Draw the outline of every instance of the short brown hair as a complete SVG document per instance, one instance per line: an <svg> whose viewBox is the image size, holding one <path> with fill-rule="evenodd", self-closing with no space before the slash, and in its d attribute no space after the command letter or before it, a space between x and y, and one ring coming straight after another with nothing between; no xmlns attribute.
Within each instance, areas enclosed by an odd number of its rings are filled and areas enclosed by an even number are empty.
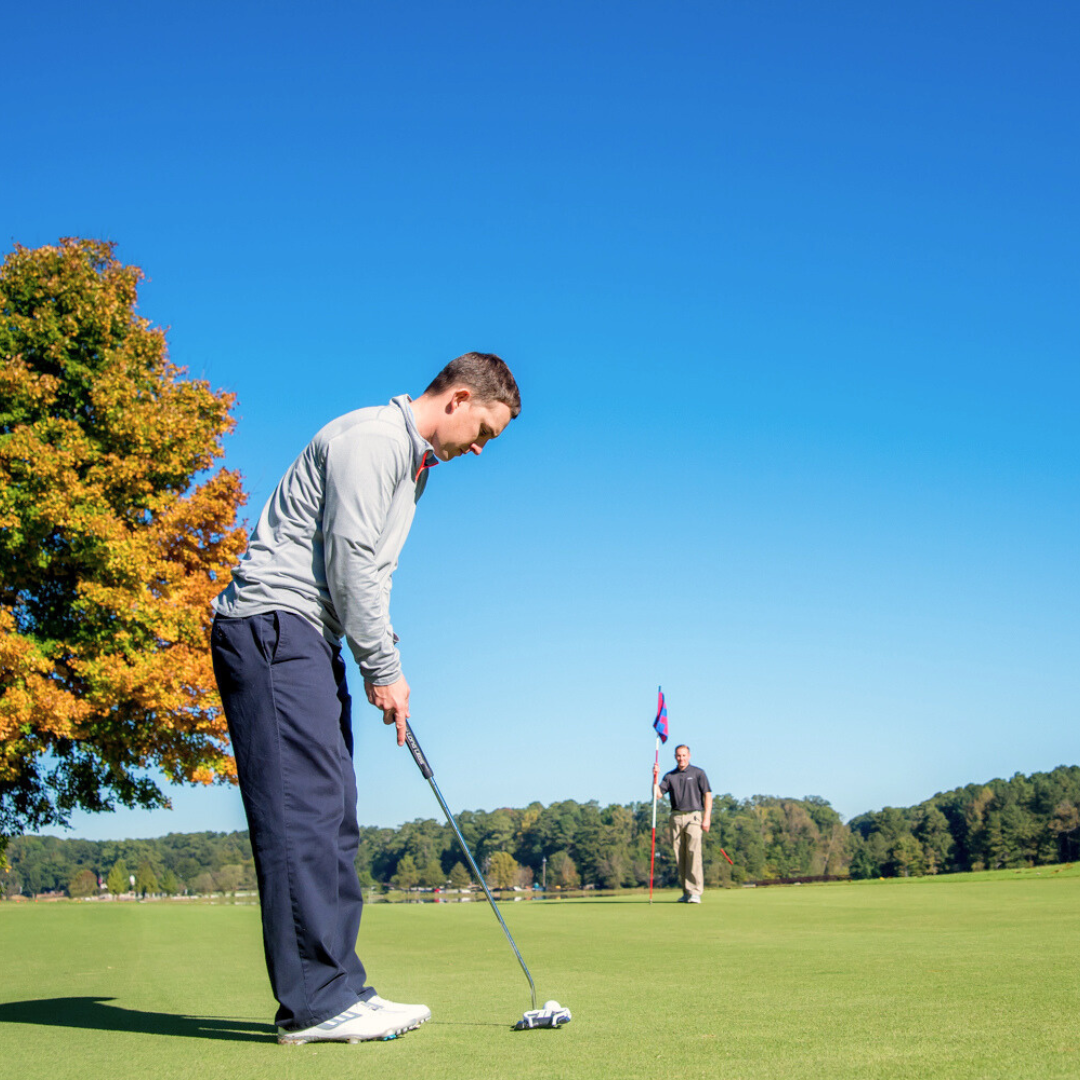
<svg viewBox="0 0 1080 1080"><path fill-rule="evenodd" d="M507 405L513 418L517 417L521 408L520 394L515 379L506 364L497 354L470 352L458 357L448 363L425 390L425 394L438 394L455 385L464 385L474 392L478 400L483 403L500 402Z"/></svg>

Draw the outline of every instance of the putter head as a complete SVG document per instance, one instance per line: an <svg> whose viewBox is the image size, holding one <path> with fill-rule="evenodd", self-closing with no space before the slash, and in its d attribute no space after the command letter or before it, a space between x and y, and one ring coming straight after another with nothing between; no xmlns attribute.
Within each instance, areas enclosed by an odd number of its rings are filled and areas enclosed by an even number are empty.
<svg viewBox="0 0 1080 1080"><path fill-rule="evenodd" d="M524 1013L522 1019L515 1024L515 1030L525 1030L537 1028L556 1028L570 1022L572 1017L569 1009L560 1006L557 1001L547 1001L542 1009L529 1010Z"/></svg>

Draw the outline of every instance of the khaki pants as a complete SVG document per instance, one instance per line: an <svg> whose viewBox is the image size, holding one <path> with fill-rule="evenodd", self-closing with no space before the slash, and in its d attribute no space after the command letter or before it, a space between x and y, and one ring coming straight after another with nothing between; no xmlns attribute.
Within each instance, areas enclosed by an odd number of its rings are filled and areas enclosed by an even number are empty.
<svg viewBox="0 0 1080 1080"><path fill-rule="evenodd" d="M686 895L701 896L704 886L702 855L702 827L703 813L698 811L683 813L673 813L670 817L670 837L681 884Z"/></svg>

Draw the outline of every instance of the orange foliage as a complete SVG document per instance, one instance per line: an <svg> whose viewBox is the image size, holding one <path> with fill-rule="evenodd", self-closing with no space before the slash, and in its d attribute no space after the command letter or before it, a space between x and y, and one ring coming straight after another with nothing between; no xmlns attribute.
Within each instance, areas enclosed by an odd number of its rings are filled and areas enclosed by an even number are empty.
<svg viewBox="0 0 1080 1080"><path fill-rule="evenodd" d="M223 452L221 438L231 429L233 396L191 379L168 359L164 332L134 312L141 270L119 264L109 243L69 239L35 250L17 247L0 268L0 681L0 834L65 818L71 808L110 809L115 798L128 805L154 805L168 801L141 772L156 765L173 781L206 783L235 776L209 656L210 603L244 549L245 536L236 519L244 498L238 473L224 469L208 472Z"/></svg>

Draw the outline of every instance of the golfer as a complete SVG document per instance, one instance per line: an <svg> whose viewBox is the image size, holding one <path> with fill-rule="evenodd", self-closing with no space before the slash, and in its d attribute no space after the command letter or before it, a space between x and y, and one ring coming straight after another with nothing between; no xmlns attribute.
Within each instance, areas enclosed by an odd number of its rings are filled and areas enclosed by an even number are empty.
<svg viewBox="0 0 1080 1080"><path fill-rule="evenodd" d="M678 902L700 904L704 886L702 851L702 834L710 830L713 798L708 779L703 770L690 764L690 748L684 744L675 748L677 768L667 772L657 785L654 776L655 798L669 794L671 811L669 822L670 836L683 893Z"/></svg>
<svg viewBox="0 0 1080 1080"><path fill-rule="evenodd" d="M359 842L350 701L340 643L344 636L362 674L367 699L396 730L398 746L403 746L410 699L389 614L391 579L432 465L482 451L520 412L519 390L506 364L494 354L468 353L450 362L416 401L402 394L385 405L352 411L323 427L287 471L264 508L230 584L215 600L212 648L214 668L234 750L241 793L248 822L261 901L264 950L272 989L278 1003L278 1042L359 1041L392 1037L431 1018L428 1007L387 1002L370 986L355 950L363 902L354 862Z"/></svg>

